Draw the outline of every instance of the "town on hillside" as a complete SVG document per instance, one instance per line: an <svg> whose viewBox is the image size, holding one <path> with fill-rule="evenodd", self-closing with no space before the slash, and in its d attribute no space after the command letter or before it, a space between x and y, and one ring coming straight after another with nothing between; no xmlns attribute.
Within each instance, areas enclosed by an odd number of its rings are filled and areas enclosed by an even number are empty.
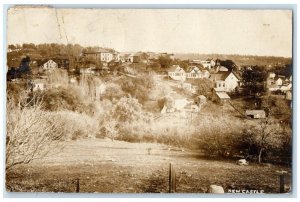
<svg viewBox="0 0 300 202"><path fill-rule="evenodd" d="M5 191L8 195L12 192L104 193L189 193L272 194L277 193L294 194L295 186L292 179L295 175L294 136L294 108L295 60L292 50L295 34L292 28L293 12L287 9L272 9L244 10L226 9L83 9L21 6L8 9L6 60L5 72L6 76L6 94Z"/></svg>
<svg viewBox="0 0 300 202"><path fill-rule="evenodd" d="M107 80L120 78L120 76L131 77L142 77L146 75L150 75L154 78L158 78L163 80L163 84L175 87L175 90L182 92L179 97L174 93L167 94L164 96L171 98L175 101L170 109L165 105L160 109L161 113L167 113L174 110L188 107L196 112L200 112L202 102L210 101L221 106L226 103L232 104L235 100L242 98L249 98L250 101L253 96L254 107L250 105L248 109L240 110L246 116L254 118L265 118L257 114L266 114L270 109L264 106L258 105L257 102L267 96L272 96L277 99L282 99L292 108L292 81L291 60L281 60L277 58L278 62L263 66L257 65L240 65L231 60L230 56L225 60L221 60L217 58L202 58L190 60L181 60L176 58L176 54L168 53L138 52L134 53L121 53L111 48L90 47L84 48L79 45L44 44L35 46L34 44L23 44L22 46L18 45L11 45L8 47L7 76L7 81L12 83L18 83L23 81L27 83L27 90L34 92L37 91L45 91L51 88L56 88L60 86L62 81L52 81L52 75L57 71L65 72L68 78L67 83L77 85L81 82L83 78L98 78L104 82L95 87L94 92L90 93L101 99L100 94L104 93ZM238 60L243 60L242 55Z"/></svg>

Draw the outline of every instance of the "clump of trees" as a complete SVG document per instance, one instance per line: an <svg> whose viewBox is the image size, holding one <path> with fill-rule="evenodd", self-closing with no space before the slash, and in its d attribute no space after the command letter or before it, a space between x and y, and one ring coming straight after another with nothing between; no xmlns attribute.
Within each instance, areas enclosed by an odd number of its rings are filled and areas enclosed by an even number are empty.
<svg viewBox="0 0 300 202"><path fill-rule="evenodd" d="M287 127L285 127L273 121L269 120L261 120L258 124L252 125L248 128L244 130L244 136L242 140L245 146L247 145L251 153L257 156L258 162L260 164L263 160L263 156L266 158L274 156L282 156L281 151L287 151L291 150L291 130ZM285 155L291 155L291 152L286 152ZM273 156L268 156L268 154L271 155Z"/></svg>
<svg viewBox="0 0 300 202"><path fill-rule="evenodd" d="M110 110L108 110L104 117L100 122L100 125L102 125L101 132L104 134L101 136L106 136L113 140L118 139L132 141L137 138L130 137L136 132L141 131L139 129L135 131L131 130L133 125L140 125L145 123L151 121L151 115L143 111L142 106L137 99L130 97L123 97L114 104Z"/></svg>
<svg viewBox="0 0 300 202"><path fill-rule="evenodd" d="M56 88L52 88L48 90L41 92L40 96L44 97L43 98L43 109L46 110L52 111L65 110L76 111L81 112L85 110L84 99L84 98L79 89L75 87L71 86L63 86Z"/></svg>
<svg viewBox="0 0 300 202"><path fill-rule="evenodd" d="M149 94L152 89L153 89L154 85L154 81L153 76L144 74L142 77L131 78L127 78L122 81L120 85L121 85L122 90L127 94L131 95L134 98L138 99L139 102L142 103L149 99Z"/></svg>
<svg viewBox="0 0 300 202"><path fill-rule="evenodd" d="M203 151L206 156L220 157L222 158L229 157L243 153L245 158L248 156L252 156L256 158L258 163L271 160L276 157L278 161L284 161L286 157L291 158L291 143L292 135L291 128L274 120L265 119L258 121L237 122L233 123L224 118L210 117L213 124L206 125L202 123L199 127L198 130L193 136L193 141L197 141L200 149Z"/></svg>

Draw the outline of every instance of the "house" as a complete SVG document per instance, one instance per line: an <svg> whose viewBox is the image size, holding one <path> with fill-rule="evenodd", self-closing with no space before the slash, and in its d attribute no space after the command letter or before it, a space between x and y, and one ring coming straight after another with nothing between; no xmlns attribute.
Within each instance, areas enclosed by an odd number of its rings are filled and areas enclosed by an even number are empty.
<svg viewBox="0 0 300 202"><path fill-rule="evenodd" d="M53 57L53 61L55 61L57 63L58 67L59 68L68 69L70 64L70 61L67 56L58 56L54 58Z"/></svg>
<svg viewBox="0 0 300 202"><path fill-rule="evenodd" d="M264 110L246 110L245 115L248 117L255 119L261 119L266 118L266 114Z"/></svg>
<svg viewBox="0 0 300 202"><path fill-rule="evenodd" d="M290 76L289 78L282 75L277 75L274 73L269 73L269 75L267 79L267 87L270 92L276 91L280 90L280 91L284 92L288 91L292 89L292 85L291 78Z"/></svg>
<svg viewBox="0 0 300 202"><path fill-rule="evenodd" d="M203 76L202 71L196 66L190 66L192 67L188 67L192 70L188 73L186 73L186 77L188 78L192 78L196 79L204 77Z"/></svg>
<svg viewBox="0 0 300 202"><path fill-rule="evenodd" d="M281 90L283 92L291 91L292 89L292 84L290 83L288 84L282 85L279 90Z"/></svg>
<svg viewBox="0 0 300 202"><path fill-rule="evenodd" d="M220 72L213 74L211 74L210 78L215 84L215 88L227 92L231 92L235 90L239 85L240 87L240 81L241 79L239 75L232 71L232 72L227 71L229 72L223 71L225 72Z"/></svg>
<svg viewBox="0 0 300 202"><path fill-rule="evenodd" d="M93 70L96 70L90 67L88 68L80 68L80 74L95 74L95 71Z"/></svg>
<svg viewBox="0 0 300 202"><path fill-rule="evenodd" d="M222 104L229 100L230 100L230 98L228 94L224 91L220 89L216 88L213 89L212 97L212 101Z"/></svg>
<svg viewBox="0 0 300 202"><path fill-rule="evenodd" d="M228 69L226 67L222 66L220 66L218 70L219 71L228 71Z"/></svg>
<svg viewBox="0 0 300 202"><path fill-rule="evenodd" d="M195 102L198 106L199 105L203 104L207 102L207 99L204 95L200 95L195 98Z"/></svg>
<svg viewBox="0 0 300 202"><path fill-rule="evenodd" d="M58 64L52 60L51 59L49 60L42 65L42 68L45 70L51 71L58 68Z"/></svg>
<svg viewBox="0 0 300 202"><path fill-rule="evenodd" d="M278 86L282 86L283 82L282 78L279 78L279 77L275 80L275 84Z"/></svg>
<svg viewBox="0 0 300 202"><path fill-rule="evenodd" d="M285 95L285 99L290 100L292 100L292 91L290 90L288 91L287 91Z"/></svg>
<svg viewBox="0 0 300 202"><path fill-rule="evenodd" d="M215 66L215 62L211 59L206 59L208 60L200 61L200 62L204 68L209 69L210 69Z"/></svg>
<svg viewBox="0 0 300 202"><path fill-rule="evenodd" d="M32 81L32 91L42 91L46 89L46 84L47 86L46 82L47 83L45 79L36 79Z"/></svg>
<svg viewBox="0 0 300 202"><path fill-rule="evenodd" d="M120 60L120 56L119 52L116 51L112 49L96 48L95 49L85 50L83 51L82 55L87 58L90 59L92 59L101 62L105 62L107 63L112 61L113 60L118 61Z"/></svg>
<svg viewBox="0 0 300 202"><path fill-rule="evenodd" d="M172 79L179 81L184 81L186 78L186 74L185 70L178 65L174 65L169 69L168 74Z"/></svg>
<svg viewBox="0 0 300 202"><path fill-rule="evenodd" d="M134 54L132 54L130 55L128 61L132 63L148 63L149 61L149 55L146 53L142 52L138 52Z"/></svg>
<svg viewBox="0 0 300 202"><path fill-rule="evenodd" d="M168 53L160 53L160 56L164 57L168 57L172 60L176 59L175 58L174 54L170 53L172 54Z"/></svg>
<svg viewBox="0 0 300 202"><path fill-rule="evenodd" d="M196 94L198 90L198 86L196 85L194 84L196 84L193 80L189 79L186 80L186 81L182 83L182 88L192 93Z"/></svg>
<svg viewBox="0 0 300 202"><path fill-rule="evenodd" d="M270 72L268 75L268 78L273 79L275 78L276 74L274 72Z"/></svg>

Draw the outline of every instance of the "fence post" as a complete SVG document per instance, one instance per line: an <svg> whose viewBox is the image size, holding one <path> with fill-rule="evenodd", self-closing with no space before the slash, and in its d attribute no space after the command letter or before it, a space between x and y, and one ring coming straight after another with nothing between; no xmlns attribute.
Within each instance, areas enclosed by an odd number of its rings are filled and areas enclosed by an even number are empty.
<svg viewBox="0 0 300 202"><path fill-rule="evenodd" d="M80 189L79 179L76 179L76 193L79 193Z"/></svg>
<svg viewBox="0 0 300 202"><path fill-rule="evenodd" d="M284 190L284 183L285 185L284 180L284 174L280 174L280 191L278 192L282 193L286 192Z"/></svg>
<svg viewBox="0 0 300 202"><path fill-rule="evenodd" d="M175 193L176 191L176 174L174 168L173 170L173 166L170 162L169 167L169 193Z"/></svg>

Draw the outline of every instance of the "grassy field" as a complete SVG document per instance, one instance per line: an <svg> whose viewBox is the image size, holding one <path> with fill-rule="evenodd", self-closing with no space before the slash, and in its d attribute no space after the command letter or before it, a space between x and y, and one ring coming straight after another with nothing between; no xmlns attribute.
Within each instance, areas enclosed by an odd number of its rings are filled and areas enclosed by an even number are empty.
<svg viewBox="0 0 300 202"><path fill-rule="evenodd" d="M62 152L53 155L25 166L16 167L7 174L6 187L7 191L26 192L75 192L76 188L76 179L79 179L80 187L80 192L99 193L164 193L168 192L168 173L169 163L172 163L176 172L176 192L185 193L206 193L209 185L214 184L223 186L226 192L230 188L264 190L265 193L279 193L279 175L276 171L288 171L286 179L287 186L290 184L291 168L272 165L263 165L251 164L247 166L237 166L233 160L223 161L206 159L201 156L199 151L182 151L175 148L169 148L165 145L146 143L132 143L102 139L85 139L83 140L71 141L67 142Z"/></svg>

